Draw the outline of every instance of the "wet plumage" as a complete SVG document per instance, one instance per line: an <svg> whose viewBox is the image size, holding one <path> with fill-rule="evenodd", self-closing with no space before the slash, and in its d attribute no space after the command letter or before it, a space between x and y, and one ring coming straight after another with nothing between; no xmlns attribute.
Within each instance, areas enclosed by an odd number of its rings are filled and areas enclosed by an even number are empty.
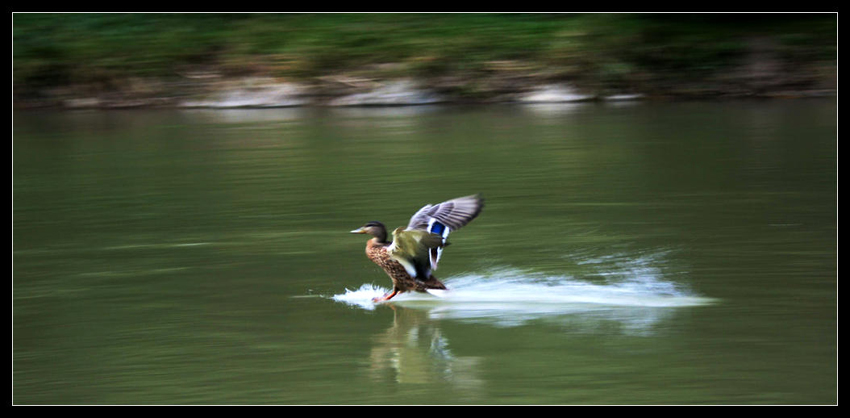
<svg viewBox="0 0 850 418"><path fill-rule="evenodd" d="M400 292L415 291L423 292L429 289L446 289L445 285L432 274L437 268L443 249L449 245L447 238L449 233L466 225L479 215L483 207L483 200L477 195L457 198L434 205L430 204L424 206L412 216L407 226L395 229L392 234L393 241L389 241L386 227L381 222L371 221L351 233L369 234L374 237L368 241L366 248L366 256L384 270L394 283L392 291L374 301L389 300Z"/></svg>

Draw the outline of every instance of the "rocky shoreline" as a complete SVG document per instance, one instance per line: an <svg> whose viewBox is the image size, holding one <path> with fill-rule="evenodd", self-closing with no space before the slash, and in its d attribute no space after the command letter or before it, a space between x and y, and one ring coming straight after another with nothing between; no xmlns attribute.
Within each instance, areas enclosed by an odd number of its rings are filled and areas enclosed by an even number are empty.
<svg viewBox="0 0 850 418"><path fill-rule="evenodd" d="M235 76L210 68L199 68L177 74L168 79L131 77L94 84L57 86L37 89L13 86L14 107L20 109L45 108L68 109L193 108L225 109L244 108L383 106L413 106L443 103L480 104L505 103L559 103L652 100L692 100L748 98L786 98L829 97L837 95L837 67L822 62L796 63L785 62L772 55L762 53L763 48L756 48L737 66L700 79L684 82L670 74L644 74L624 88L596 82L589 75L586 80L558 78L520 62L491 62L487 73L421 78L400 76L388 77L381 75L392 63L352 71L297 80L271 76L263 73Z"/></svg>
<svg viewBox="0 0 850 418"><path fill-rule="evenodd" d="M689 88L652 93L626 91L610 93L600 93L565 82L554 82L517 86L515 90L508 89L479 98L462 97L442 91L441 86L410 79L390 80L346 79L314 83L296 82L266 77L250 77L230 80L196 83L175 82L171 83L135 81L127 84L130 88L85 94L86 89L71 89L59 90L41 98L15 101L15 109L117 109L140 108L195 108L218 109L308 107L397 106L412 106L438 104L549 103L610 102L657 100L756 98L786 98L833 97L838 93L835 88L819 86L801 89L778 88L758 89L705 87Z"/></svg>

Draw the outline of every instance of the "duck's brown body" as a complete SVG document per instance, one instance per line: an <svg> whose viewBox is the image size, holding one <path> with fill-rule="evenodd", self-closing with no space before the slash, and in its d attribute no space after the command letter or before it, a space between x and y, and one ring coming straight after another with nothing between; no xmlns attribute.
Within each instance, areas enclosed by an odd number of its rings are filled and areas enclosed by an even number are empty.
<svg viewBox="0 0 850 418"><path fill-rule="evenodd" d="M384 296L385 300L390 298L401 292L413 291L424 292L428 289L446 289L445 285L437 279L431 274L426 281L411 277L406 270L403 265L391 258L387 250L390 244L378 242L378 238L374 238L367 241L366 252L367 257L384 270L391 279L393 283L393 290L388 294Z"/></svg>
<svg viewBox="0 0 850 418"><path fill-rule="evenodd" d="M378 302L389 300L399 293L410 291L426 292L431 289L446 289L445 285L433 276L432 271L436 269L443 250L448 244L447 237L451 231L456 231L476 218L483 208L483 201L477 194L453 199L435 205L429 204L422 207L411 218L406 228L400 227L394 230L392 242L388 241L388 234L385 225L377 221L372 221L350 232L356 234L368 234L374 237L368 241L366 248L366 256L384 270L393 282L393 291L372 300Z"/></svg>

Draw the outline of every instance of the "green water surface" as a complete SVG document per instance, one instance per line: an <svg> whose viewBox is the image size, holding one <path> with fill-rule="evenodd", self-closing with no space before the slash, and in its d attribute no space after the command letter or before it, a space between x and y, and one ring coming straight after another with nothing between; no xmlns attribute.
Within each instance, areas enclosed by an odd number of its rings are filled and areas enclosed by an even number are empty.
<svg viewBox="0 0 850 418"><path fill-rule="evenodd" d="M837 402L837 107L832 100L669 103L323 109L82 111L78 112L15 112L13 122L13 404L833 404ZM519 286L539 276L597 289L614 298L623 286L661 297L672 294L710 299L712 303L664 307L576 302L565 312L535 312L521 317L509 310L465 311L466 315L442 315L440 310L392 305L363 309L332 298L366 284L389 287L387 276L364 257L364 238L347 233L369 220L380 220L392 228L403 225L421 205L479 192L487 199L483 215L453 236L437 273L449 283L474 276L480 284L509 275Z"/></svg>

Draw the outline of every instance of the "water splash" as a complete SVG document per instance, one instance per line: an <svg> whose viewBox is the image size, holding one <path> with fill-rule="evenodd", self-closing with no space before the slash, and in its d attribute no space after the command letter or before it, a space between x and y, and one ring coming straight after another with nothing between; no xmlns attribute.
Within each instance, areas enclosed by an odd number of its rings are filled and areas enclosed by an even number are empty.
<svg viewBox="0 0 850 418"><path fill-rule="evenodd" d="M608 260L601 263L600 268L609 267L611 271L593 272L594 281L563 275L550 275L513 269L493 269L483 273L470 273L447 278L443 281L450 290L434 294L404 293L387 302L401 307L426 310L432 319L460 319L509 326L522 324L532 320L557 320L561 322L579 319L584 322L615 321L628 328L635 330L646 329L678 308L712 304L712 299L696 295L676 283L664 279L659 269L652 266L652 258L637 258L624 265ZM372 298L383 295L389 289L365 283L359 288L331 297L336 301L370 310L379 305L372 302ZM599 260L586 262L592 265Z"/></svg>
<svg viewBox="0 0 850 418"><path fill-rule="evenodd" d="M575 304L594 304L610 306L651 307L677 307L701 305L710 303L710 299L691 295L679 289L672 283L638 279L619 283L605 284L596 284L564 276L550 276L530 274L515 270L502 270L504 271L485 274L467 274L443 280L450 290L436 294L404 293L397 296L389 302L402 305L429 303L440 305L455 303L492 304L506 305L517 304L552 305ZM389 289L371 284L364 284L358 289L352 290L346 289L346 293L333 296L334 300L367 308L375 308L371 299L386 293Z"/></svg>

